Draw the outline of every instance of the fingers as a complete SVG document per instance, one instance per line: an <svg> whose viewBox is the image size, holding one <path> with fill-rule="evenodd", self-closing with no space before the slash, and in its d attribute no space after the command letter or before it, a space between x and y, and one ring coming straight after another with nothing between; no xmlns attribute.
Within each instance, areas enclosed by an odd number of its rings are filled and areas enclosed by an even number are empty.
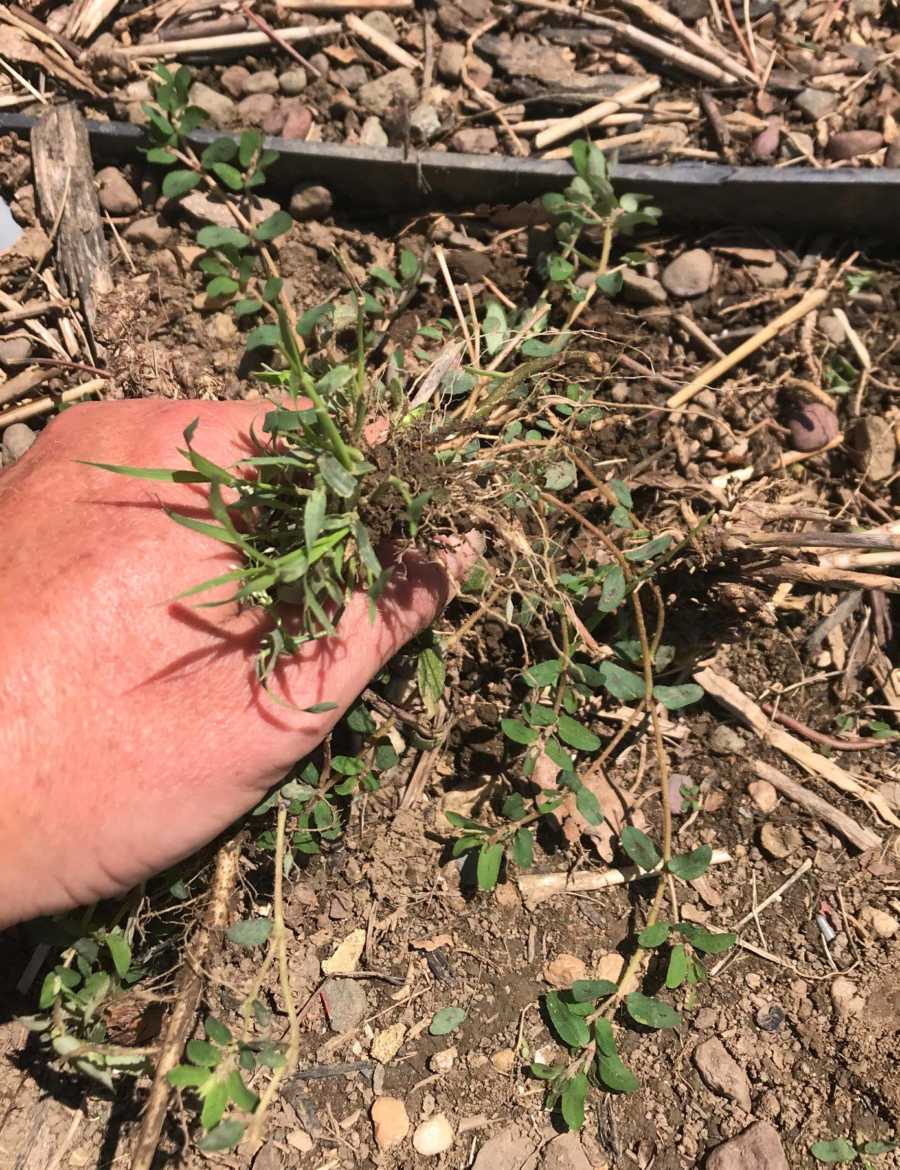
<svg viewBox="0 0 900 1170"><path fill-rule="evenodd" d="M481 550L480 537L474 533L460 539L438 560L407 552L380 600L373 607L366 593L354 594L338 624L337 635L304 645L298 654L280 664L271 683L274 698L258 688L247 717L255 726L252 739L265 760L259 769L263 788L275 782L295 761L316 748L381 668L410 640L432 623L458 583L467 575ZM327 712L307 713L309 708L324 704L336 704Z"/></svg>

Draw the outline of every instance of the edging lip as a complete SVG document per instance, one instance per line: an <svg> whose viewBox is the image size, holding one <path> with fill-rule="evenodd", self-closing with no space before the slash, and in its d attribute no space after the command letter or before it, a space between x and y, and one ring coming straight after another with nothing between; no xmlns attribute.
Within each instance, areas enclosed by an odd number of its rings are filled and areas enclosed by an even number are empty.
<svg viewBox="0 0 900 1170"><path fill-rule="evenodd" d="M752 226L900 237L900 169L832 170L687 164L660 166L624 164L614 167L613 184L618 191L632 190L650 195L661 208L667 221L687 224ZM559 189L573 173L567 162L511 158L498 155L465 155L435 151L405 152L394 148L365 148L270 137L264 141L281 155L270 171L270 186L285 188L303 182L317 182L329 188L339 203L376 212L422 210L429 207L519 203ZM128 122L87 122L94 157L102 161L136 159L144 137L142 128ZM22 114L0 113L0 132L28 136L37 119ZM200 147L230 133L198 130L189 138Z"/></svg>

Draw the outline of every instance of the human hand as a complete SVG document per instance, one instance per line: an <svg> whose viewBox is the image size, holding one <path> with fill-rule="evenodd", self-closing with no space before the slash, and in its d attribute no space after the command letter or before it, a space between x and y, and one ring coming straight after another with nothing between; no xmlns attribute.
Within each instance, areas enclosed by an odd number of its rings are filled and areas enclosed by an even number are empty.
<svg viewBox="0 0 900 1170"><path fill-rule="evenodd" d="M197 850L257 803L290 767L319 743L383 664L411 637L429 625L447 597L451 579L464 577L477 554L469 544L447 554L443 565L407 556L370 621L366 595L351 600L339 624L337 637L308 644L277 673L276 691L293 707L272 703L255 681L254 659L265 621L257 611L239 611L234 604L202 609L170 600L191 586L235 567L234 550L170 521L164 506L207 518L197 487L119 477L77 462L86 459L125 465L181 468L181 432L198 417L197 450L225 466L250 454L249 429L260 432L265 403L169 402L143 400L75 406L56 419L22 460L0 476L0 524L5 546L0 597L0 741L6 778L0 817L0 925L116 895ZM327 701L338 705L327 713L303 714L301 709Z"/></svg>

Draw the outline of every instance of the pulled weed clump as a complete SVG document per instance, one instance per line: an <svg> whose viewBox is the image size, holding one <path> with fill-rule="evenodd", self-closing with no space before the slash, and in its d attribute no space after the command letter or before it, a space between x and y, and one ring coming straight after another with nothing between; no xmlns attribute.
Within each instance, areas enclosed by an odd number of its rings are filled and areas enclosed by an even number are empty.
<svg viewBox="0 0 900 1170"><path fill-rule="evenodd" d="M223 196L235 226L200 228L207 298L231 307L274 400L250 451L234 466L217 466L203 454L203 434L196 424L186 428L181 471L100 465L122 474L205 486L211 520L171 512L172 520L234 547L240 567L213 580L187 583L183 595L199 603L260 608L269 619L258 649L257 677L276 703L276 667L304 643L334 635L350 595L362 590L375 606L409 548L433 558L467 528L484 531L489 550L463 586L469 614L443 644L433 633L408 652L415 657L419 713L405 714L378 693L378 683L346 714L321 758L304 761L248 819L257 848L273 852L275 912L271 917L236 922L228 938L236 945L269 949L236 1021L208 1017L200 1038L176 1052L168 1083L199 1101L200 1147L231 1149L247 1134L259 1138L268 1104L297 1063L296 1020L285 958L281 889L305 860L340 838L352 799L377 789L406 753L441 743L447 707L445 658L464 648L482 616L495 612L522 635L525 661L504 717L509 759L489 807L479 818L450 814L455 855L483 892L534 862L538 824L573 806L583 825L603 822L603 808L584 776L601 769L625 736L648 726L660 790L660 839L626 826L617 844L657 887L619 982L581 981L543 1000L552 1029L569 1055L553 1065L530 1064L568 1125L578 1128L590 1086L627 1093L638 1080L619 1055L618 1032L631 1021L645 1028L678 1027L679 1011L668 1000L629 989L644 965L662 955L669 994L689 996L706 975L702 960L735 940L678 920L675 883L699 877L711 863L707 844L681 855L673 853L669 774L659 715L698 701L700 687L683 682L665 639L660 572L683 556L693 534L651 530L638 515L626 478L603 478L589 454L609 412L598 393L595 355L574 325L594 296L616 296L624 268L649 258L639 249L613 261L614 243L641 227L657 223L659 211L633 193L616 196L603 153L586 141L572 146L575 175L565 191L544 198L555 245L536 261L542 289L528 304L461 304L440 249L421 255L399 248L395 270L373 267L362 282L340 254L347 292L327 303L299 309L286 300L276 241L293 227L283 211L254 224L249 198L275 159L255 132L218 140L197 155L186 138L203 121L188 103L190 73L159 68L147 161L167 169L162 191L174 199L201 185ZM148 1068L146 1051L124 1059L103 1023L102 1002L126 981L158 970L132 913L118 934L86 931L65 950L41 991L40 1016L32 1022L60 1058L109 1085L113 1075ZM408 353L390 339L391 325L433 277L428 266L436 259L454 313L421 326ZM261 979L273 965L278 969L292 1032L286 1043L271 1036ZM589 708L612 701L632 704L633 715L605 740L593 727ZM162 895L174 909L191 894L181 873L166 875ZM205 601L211 587L230 586L226 601ZM142 965L132 967L132 950L144 949Z"/></svg>

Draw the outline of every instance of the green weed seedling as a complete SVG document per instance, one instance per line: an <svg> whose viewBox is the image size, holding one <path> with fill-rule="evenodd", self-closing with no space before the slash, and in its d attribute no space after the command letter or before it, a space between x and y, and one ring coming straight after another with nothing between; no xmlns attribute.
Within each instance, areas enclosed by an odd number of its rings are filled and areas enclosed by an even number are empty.
<svg viewBox="0 0 900 1170"><path fill-rule="evenodd" d="M870 1157L894 1151L900 1148L900 1141L872 1141L853 1143L844 1138L817 1141L810 1148L810 1152L817 1161L826 1164L850 1163L859 1160L864 1170L873 1170L873 1164L869 1161Z"/></svg>

